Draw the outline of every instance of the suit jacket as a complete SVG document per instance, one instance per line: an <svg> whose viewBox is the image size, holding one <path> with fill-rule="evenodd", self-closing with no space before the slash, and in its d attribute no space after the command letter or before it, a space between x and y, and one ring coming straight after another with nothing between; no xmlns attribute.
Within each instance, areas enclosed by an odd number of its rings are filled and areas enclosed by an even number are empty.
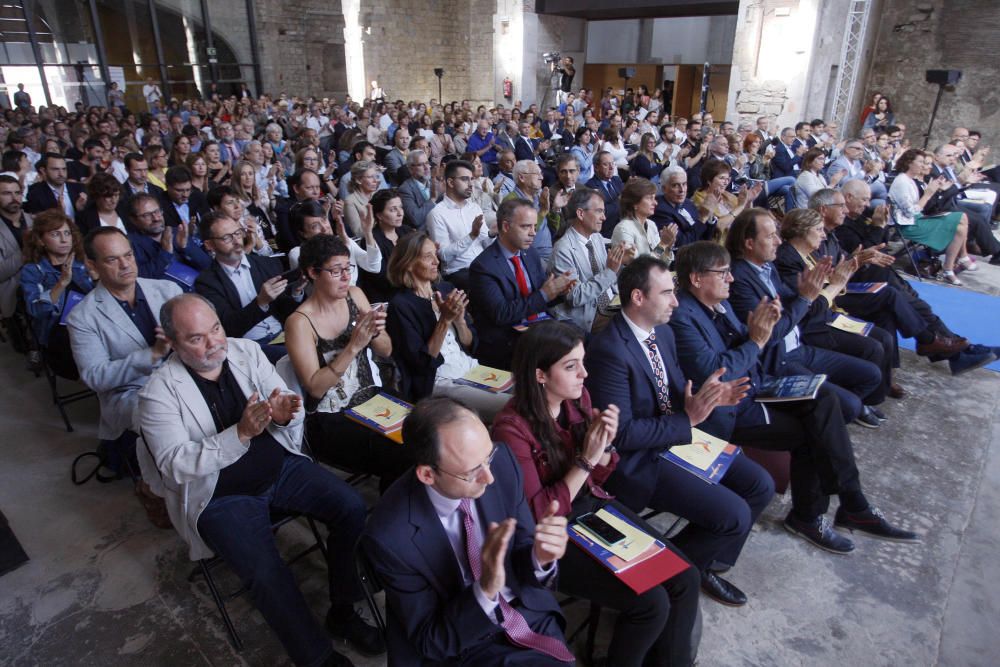
<svg viewBox="0 0 1000 667"><path fill-rule="evenodd" d="M436 200L425 196L416 180L409 178L399 186L398 191L404 211L404 224L418 230L424 230L427 214L433 209L440 198Z"/></svg>
<svg viewBox="0 0 1000 667"><path fill-rule="evenodd" d="M22 250L14 234L3 220L0 220L0 318L6 319L14 314L17 302L17 296L19 284L19 273L23 263Z"/></svg>
<svg viewBox="0 0 1000 667"><path fill-rule="evenodd" d="M394 667L458 665L462 655L492 643L500 628L484 613L476 600L472 585L464 582L458 561L423 484L411 472L398 480L387 490L375 508L359 543L386 592L388 664ZM536 632L541 620L551 616L562 622L560 610L552 594L541 585L535 576L531 556L535 523L524 495L521 470L507 446L500 445L491 467L495 480L475 502L482 527L512 516L518 521L505 556L506 584L520 601L519 609Z"/></svg>
<svg viewBox="0 0 1000 667"><path fill-rule="evenodd" d="M684 410L684 389L686 382L677 359L673 334L668 326L662 325L655 328L657 346L667 374L672 415L659 415L655 380L645 347L639 343L620 312L612 320L609 325L591 337L586 350L586 367L589 374L585 382L594 406L602 410L610 404L616 404L620 410L618 433L614 441L621 458L606 487L633 511L640 511L646 506L656 487L658 455L667 447L691 442L691 424Z"/></svg>
<svg viewBox="0 0 1000 667"><path fill-rule="evenodd" d="M782 313L772 332L771 339L763 353L763 366L769 373L780 375L779 369L785 354L784 338L798 325L803 336L824 336L824 346L833 350L834 344L830 328L825 324L833 318L825 298L817 298L811 305L799 296L797 281L793 284L786 282L777 267L772 264L770 284L782 303ZM730 287L729 302L739 320L745 324L748 316L764 297L771 298L768 290L759 274L746 260L741 259L732 263L733 282ZM781 248L787 247L797 254L794 248L784 243Z"/></svg>
<svg viewBox="0 0 1000 667"><path fill-rule="evenodd" d="M707 421L698 427L723 439L729 438L739 420L741 427L766 424L765 413L761 405L752 401L757 389L766 377L760 365L761 350L748 336L747 329L736 317L728 300L720 304L725 311L716 315L725 319L725 325L734 334L730 346L722 337L704 306L687 292L679 292L678 305L673 313L669 324L675 335L677 352L684 375L693 382L693 391L697 391L706 378L721 367L726 367L723 381L749 376L752 389L739 405L730 407L717 407Z"/></svg>
<svg viewBox="0 0 1000 667"><path fill-rule="evenodd" d="M691 199L686 199L679 206L667 201L663 194L657 194L656 199L656 207L651 218L659 230L672 223L678 225L678 232L675 247L681 247L702 240L712 240L715 234L716 226L703 223L696 207ZM684 217L682 211L686 212L690 219Z"/></svg>
<svg viewBox="0 0 1000 667"><path fill-rule="evenodd" d="M406 168L406 158L398 148L393 147L386 155L383 161L386 171L389 176L388 180L392 182L393 186L398 187L405 181L408 175Z"/></svg>
<svg viewBox="0 0 1000 667"><path fill-rule="evenodd" d="M119 217L125 222L126 226L130 226L131 214L131 202L134 195L130 182L126 181L121 187L121 193L117 209ZM146 183L146 191L155 196L161 201L161 206L166 197L165 191L161 188L151 183Z"/></svg>
<svg viewBox="0 0 1000 667"><path fill-rule="evenodd" d="M442 353L432 358L428 352L428 344L438 321L430 301L418 296L412 290L402 290L391 299L385 326L393 343L393 358L401 376L401 394L408 400L415 402L432 394L437 370L445 362ZM468 311L464 317L473 335L472 344L464 351L474 357L478 346L478 338ZM436 287L444 299L455 288L449 283L440 281Z"/></svg>
<svg viewBox="0 0 1000 667"><path fill-rule="evenodd" d="M248 305L243 306L235 285L218 261L213 261L210 266L201 272L195 281L194 290L209 300L215 307L221 322L228 336L235 337L242 337L257 324L272 315L283 323L285 318L299 305L286 293L272 301L267 311L262 310L253 299ZM250 272L255 290L259 293L262 284L267 280L282 273L282 266L279 260L251 253L246 256L250 266Z"/></svg>
<svg viewBox="0 0 1000 667"><path fill-rule="evenodd" d="M534 140L526 139L520 135L514 139L514 147L515 157L517 161L526 160L536 161L536 156L534 151L537 144Z"/></svg>
<svg viewBox="0 0 1000 667"><path fill-rule="evenodd" d="M582 236L568 229L554 246L550 267L556 274L572 270L577 277L577 283L566 295L564 300L552 310L561 318L570 319L586 332L590 331L597 313L599 297L611 287L617 285L617 273L607 268L607 251L601 234L594 241L595 255L599 271L595 274L592 269L586 244Z"/></svg>
<svg viewBox="0 0 1000 667"><path fill-rule="evenodd" d="M483 250L470 265L469 289L469 302L480 336L480 359L484 364L508 370L517 333L512 328L530 315L543 313L550 304L540 289L547 277L537 253L530 248L521 252L523 266L530 282L531 292L526 298L520 294L511 263L504 257L499 240Z"/></svg>
<svg viewBox="0 0 1000 667"><path fill-rule="evenodd" d="M57 199L46 181L42 180L29 186L26 199L23 208L27 213L36 214L46 210L59 207ZM80 194L84 192L85 188L83 184L67 181L65 185L70 201L74 206Z"/></svg>
<svg viewBox="0 0 1000 667"><path fill-rule="evenodd" d="M134 232L127 234L134 251L139 276L144 278L161 279L166 277L165 270L175 259L198 271L206 269L212 261L193 234L188 235L187 245L183 248L176 247L177 227L166 227L163 233L170 233L174 235L175 245L174 252L166 252L157 240L139 232ZM189 292L191 288L184 285L184 289Z"/></svg>
<svg viewBox="0 0 1000 667"><path fill-rule="evenodd" d="M791 147L793 155L789 156L786 145L779 141L778 145L776 145L774 157L770 160L771 173L771 177L775 179L788 176L797 177L801 167L802 157L794 154L797 145L794 141Z"/></svg>
<svg viewBox="0 0 1000 667"><path fill-rule="evenodd" d="M144 443L140 442L138 453L151 459L160 475L167 509L175 529L188 544L190 559L196 560L210 557L214 554L198 533L197 524L200 515L211 499L221 470L234 463L249 450L238 438L236 424L219 433L208 404L178 355L174 354L154 372L139 393L138 422ZM275 387L285 392L288 388L256 343L244 339L228 338L228 357L230 371L247 397L256 391L267 397ZM280 426L272 422L267 429L280 445L293 454L301 455L301 428L305 412L300 410L286 426Z"/></svg>
<svg viewBox="0 0 1000 667"><path fill-rule="evenodd" d="M193 222L197 225L201 218L209 212L209 208L206 196L200 191L193 188L188 202L189 212L189 221ZM164 193L161 199L161 205L163 212L164 221L168 227L176 227L181 223L181 219L174 205L170 200L168 196Z"/></svg>
<svg viewBox="0 0 1000 667"><path fill-rule="evenodd" d="M67 320L73 354L83 383L98 394L100 408L99 439L114 439L133 426L138 391L146 382L154 369L150 349L144 337L116 300L103 285L98 284L70 313ZM155 320L159 323L159 311L164 302L182 293L178 285L170 281L139 278L137 282L143 293Z"/></svg>
<svg viewBox="0 0 1000 667"><path fill-rule="evenodd" d="M602 181L596 176L586 183L586 186L599 192L604 200L605 206L605 219L603 223L601 233L607 238L611 238L614 228L620 220L620 195L625 185L616 173L610 181L607 189Z"/></svg>

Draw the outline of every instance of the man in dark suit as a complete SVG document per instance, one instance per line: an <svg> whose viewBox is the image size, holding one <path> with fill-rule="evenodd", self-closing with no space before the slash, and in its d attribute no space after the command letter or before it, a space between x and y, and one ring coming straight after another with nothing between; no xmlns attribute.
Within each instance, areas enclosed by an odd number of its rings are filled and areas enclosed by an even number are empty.
<svg viewBox="0 0 1000 667"><path fill-rule="evenodd" d="M848 260L835 271L831 262L819 262L813 267L799 272L794 288L783 280L774 264L780 248L798 253L794 246L781 244L776 222L766 209L748 209L737 217L727 234L726 247L732 259L732 282L729 300L737 317L745 324L750 313L761 301L776 299L782 303L782 315L764 352L766 372L779 376L824 373L839 397L846 421L856 420L862 426L877 428L886 417L876 408L887 396L892 367L893 336L876 326L867 336L844 332L829 325L835 317L830 308L835 297L842 291L853 265ZM797 215L789 212L786 219Z"/></svg>
<svg viewBox="0 0 1000 667"><path fill-rule="evenodd" d="M210 211L205 194L193 188L191 171L185 165L175 165L167 170L165 180L167 187L162 203L164 214L164 219L168 227L176 227L182 223L192 225L197 228L202 217Z"/></svg>
<svg viewBox="0 0 1000 667"><path fill-rule="evenodd" d="M720 367L727 369L721 379L750 376L750 390L737 407L717 409L705 429L719 437L744 446L791 451L791 481L793 508L783 522L786 530L829 552L844 554L854 551L854 542L833 530L825 515L829 506L829 495L836 493L841 500L834 523L840 527L895 541L914 541L917 535L894 526L865 498L837 393L822 385L815 399L765 405L754 401L762 383L770 379L759 360L781 311L776 301L761 302L749 315L745 326L736 318L727 299L731 280L728 251L712 242L697 242L679 250L676 265L678 280L682 290L670 325L676 337L681 369L697 385L711 380Z"/></svg>
<svg viewBox="0 0 1000 667"><path fill-rule="evenodd" d="M211 265L199 274L195 283L195 291L211 301L228 336L251 339L257 341L273 364L287 352L283 344L273 345L269 342L282 332L284 319L298 306L295 296L288 294L289 282L282 274L282 266L279 260L244 252L243 231L238 222L221 213L211 213L203 218L201 231L207 248L214 253L215 258ZM297 286L298 300L301 300L304 283Z"/></svg>
<svg viewBox="0 0 1000 667"><path fill-rule="evenodd" d="M990 222L994 212L994 206L987 201L975 200L971 198L964 192L959 192L952 200L956 209L966 213L968 220L968 241L978 246L979 254L985 257L990 257L989 262L994 265L1000 265L1000 243L992 233ZM963 172L961 177L957 176L954 168L960 151L959 147L949 144L943 144L934 151L934 160L929 178L933 179L944 176L953 187L964 187L973 183L974 174L969 170Z"/></svg>
<svg viewBox="0 0 1000 667"><path fill-rule="evenodd" d="M484 364L508 370L517 334L513 327L523 324L527 325L573 287L575 279L568 274L547 276L538 255L531 247L535 237L538 215L531 201L512 197L503 202L497 212L498 237L495 242L482 251L470 265L470 304L480 339L478 359Z"/></svg>
<svg viewBox="0 0 1000 667"><path fill-rule="evenodd" d="M872 210L868 207L872 196L868 185L862 181L849 181L841 189L846 205L844 223L835 229L834 233L843 251L848 253L881 251L889 241L888 209L885 205ZM894 267L870 264L854 274L857 281L885 282L902 296L927 324L928 330L940 339L967 340L951 330ZM939 354L928 356L932 362L947 359L953 375L959 375L991 362L999 349L972 343L959 353L947 356ZM901 398L906 394L897 385L893 385L889 395L895 398Z"/></svg>
<svg viewBox="0 0 1000 667"><path fill-rule="evenodd" d="M696 206L687 196L688 191L687 172L679 165L672 165L664 170L661 180L662 194L656 196L657 205L651 218L660 230L671 223L678 226L675 249L699 240L711 240L715 234L716 228L714 221L703 222Z"/></svg>
<svg viewBox="0 0 1000 667"><path fill-rule="evenodd" d="M718 407L736 405L747 390L746 377L721 383L722 368L693 395L690 383L681 373L668 321L677 303L672 275L665 261L644 255L623 268L617 280L623 309L606 328L593 336L586 350L587 386L595 407L619 406L618 435L613 443L622 457L605 486L622 502L637 512L647 506L685 518L689 525L672 540L701 572L702 589L716 600L734 606L746 604L746 595L717 573L734 566L754 523L774 494L774 483L762 468L745 456L737 457L719 484L708 484L660 456L667 448L692 442L692 428L703 424Z"/></svg>
<svg viewBox="0 0 1000 667"><path fill-rule="evenodd" d="M505 445L494 445L477 415L450 398L430 398L420 402L404 422L403 437L418 463L413 471L393 484L378 503L359 544L386 593L388 662L394 665L564 665L574 660L563 639L564 622L554 596L543 586L553 580L557 561L566 552L566 519L551 511L536 525L524 497L520 467Z"/></svg>
<svg viewBox="0 0 1000 667"><path fill-rule="evenodd" d="M770 163L772 180L784 177L797 177L801 168L802 155L809 149L796 139L796 130L786 126L781 132L779 141L775 146L775 153Z"/></svg>
<svg viewBox="0 0 1000 667"><path fill-rule="evenodd" d="M165 193L163 189L148 182L148 164L141 153L128 153L124 159L124 164L129 177L122 185L117 211L120 219L127 222L130 218L131 200L134 195L141 192L153 194L162 202L165 198Z"/></svg>
<svg viewBox="0 0 1000 667"><path fill-rule="evenodd" d="M620 220L620 196L625 184L618 175L613 156L608 151L601 151L593 158L594 172L595 176L586 183L587 187L598 191L604 200L605 206L605 219L601 232L604 237L611 238L614 228Z"/></svg>
<svg viewBox="0 0 1000 667"><path fill-rule="evenodd" d="M530 138L531 125L526 121L521 121L519 125L519 135L514 141L514 146L515 156L517 161L526 160L530 160L538 163L540 167L544 167L544 161L538 157L539 153L547 149L549 144L548 140L537 142Z"/></svg>
<svg viewBox="0 0 1000 667"><path fill-rule="evenodd" d="M79 183L67 182L67 168L65 158L57 153L44 153L37 166L40 180L29 186L24 210L33 215L52 208L58 208L64 211L70 218L75 220L77 212L83 210L86 203L86 196L83 185Z"/></svg>
<svg viewBox="0 0 1000 667"><path fill-rule="evenodd" d="M130 220L132 232L127 234L135 255L139 277L145 278L174 280L186 291L192 291L198 272L208 268L212 260L194 239L189 226L184 224L170 229L165 224L161 202L151 194L141 193L133 196Z"/></svg>
<svg viewBox="0 0 1000 667"><path fill-rule="evenodd" d="M672 540L700 571L704 591L726 605L745 605L746 595L716 573L735 564L755 519L773 497L774 485L765 471L747 457L737 457L718 485L708 484L660 456L668 447L692 443L692 427L703 424L719 406L735 406L747 389L745 378L720 382L722 368L695 394L680 371L668 322L676 303L672 276L663 260L643 255L622 269L618 280L623 309L607 327L592 337L586 351L587 385L595 406L602 409L613 403L620 408L619 431L614 443L622 458L605 486L622 502L637 512L647 506L685 518L690 524Z"/></svg>

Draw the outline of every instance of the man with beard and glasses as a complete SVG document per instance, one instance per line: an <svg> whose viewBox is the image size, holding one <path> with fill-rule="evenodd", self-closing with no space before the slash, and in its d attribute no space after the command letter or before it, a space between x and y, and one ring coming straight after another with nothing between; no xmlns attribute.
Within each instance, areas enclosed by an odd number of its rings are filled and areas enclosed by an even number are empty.
<svg viewBox="0 0 1000 667"><path fill-rule="evenodd" d="M365 654L382 654L385 646L377 630L364 622L353 607L365 597L353 562L353 547L364 526L366 507L357 491L301 453L302 399L288 388L254 341L228 338L211 302L193 293L168 300L159 311L164 333L176 353L154 374L140 395L139 418L145 443L141 456L150 456L163 479L167 507L173 525L189 547L189 556L196 561L217 554L236 572L253 601L296 665L352 665L351 660L334 650L329 634L347 639ZM330 604L325 629L314 616L277 549L271 529L271 514L303 513L322 521L329 530L327 557Z"/></svg>

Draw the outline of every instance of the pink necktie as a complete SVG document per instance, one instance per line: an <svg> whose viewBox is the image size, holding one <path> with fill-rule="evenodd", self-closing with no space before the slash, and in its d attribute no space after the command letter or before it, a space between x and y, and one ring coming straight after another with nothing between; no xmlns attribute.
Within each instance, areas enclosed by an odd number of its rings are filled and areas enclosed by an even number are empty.
<svg viewBox="0 0 1000 667"><path fill-rule="evenodd" d="M498 593L499 606L503 619L501 624L508 639L517 646L538 651L565 662L572 662L576 659L563 643L555 638L532 631L525 618L506 601L502 594ZM472 517L472 501L466 498L461 500L460 507L462 511L468 562L474 579L478 581L481 575L481 554L482 548L481 539Z"/></svg>

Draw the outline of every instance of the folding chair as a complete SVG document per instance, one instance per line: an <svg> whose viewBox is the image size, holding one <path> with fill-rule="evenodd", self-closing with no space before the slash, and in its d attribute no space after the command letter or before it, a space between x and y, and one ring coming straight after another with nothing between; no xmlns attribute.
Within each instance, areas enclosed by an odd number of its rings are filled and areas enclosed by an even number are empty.
<svg viewBox="0 0 1000 667"><path fill-rule="evenodd" d="M211 595L217 607L227 632L236 651L242 651L243 644L226 607L226 602L242 595L247 589L242 585L237 590L230 593L225 593L220 590L212 574L214 569L224 562L221 557L216 555L210 558L199 560L197 566L186 579L192 584L199 576L203 577ZM313 518L305 516L316 542L285 561L286 565L290 566L317 550L321 552L325 559L327 554L325 545ZM283 526L304 515L286 513L276 514L272 513L272 533L276 533Z"/></svg>
<svg viewBox="0 0 1000 667"><path fill-rule="evenodd" d="M386 620L374 597L383 587L375 571L362 548L358 545L355 549L355 561L358 575L361 582L366 600L377 628L385 641L387 632Z"/></svg>

